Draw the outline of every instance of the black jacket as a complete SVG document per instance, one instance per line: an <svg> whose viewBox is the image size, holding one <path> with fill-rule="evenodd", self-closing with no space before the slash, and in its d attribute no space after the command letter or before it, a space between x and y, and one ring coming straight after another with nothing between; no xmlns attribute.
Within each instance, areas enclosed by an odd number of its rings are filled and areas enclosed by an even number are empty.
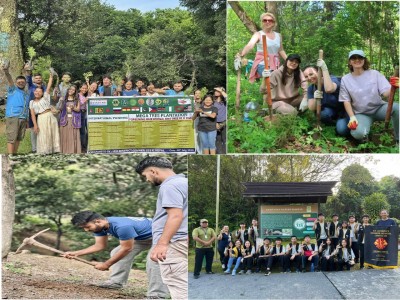
<svg viewBox="0 0 400 300"><path fill-rule="evenodd" d="M316 225L315 233L316 237L316 240L319 240L320 239L321 231L321 226L319 222ZM325 232L327 236L329 235L328 226L329 225L325 222L324 221L324 226Z"/></svg>

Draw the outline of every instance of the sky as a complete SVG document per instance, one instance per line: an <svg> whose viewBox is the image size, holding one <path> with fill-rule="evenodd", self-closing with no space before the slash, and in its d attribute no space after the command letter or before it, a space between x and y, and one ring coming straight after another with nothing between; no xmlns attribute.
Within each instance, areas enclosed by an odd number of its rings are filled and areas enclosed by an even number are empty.
<svg viewBox="0 0 400 300"><path fill-rule="evenodd" d="M143 12L153 11L158 8L162 9L169 8L175 8L179 6L179 0L149 0L145 1L143 0L105 0L103 1L113 6L118 10L127 10L131 8L137 9Z"/></svg>

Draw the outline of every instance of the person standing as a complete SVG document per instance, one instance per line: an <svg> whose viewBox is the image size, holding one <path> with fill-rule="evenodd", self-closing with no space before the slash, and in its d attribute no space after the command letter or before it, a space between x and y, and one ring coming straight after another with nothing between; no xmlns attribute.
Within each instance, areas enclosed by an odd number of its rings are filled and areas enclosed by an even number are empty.
<svg viewBox="0 0 400 300"><path fill-rule="evenodd" d="M153 244L150 250L150 256L151 260L159 264L163 283L167 285L172 299L188 299L188 272L187 268L188 264L188 189L188 179L182 174L175 174L172 164L168 159L161 157L147 157L138 164L135 169L138 174L144 176L146 180L155 186L160 186L159 190L156 209L152 224Z"/></svg>
<svg viewBox="0 0 400 300"><path fill-rule="evenodd" d="M226 101L227 95L223 87L215 87L214 90L214 105L218 110L216 121L217 136L216 137L216 148L217 154L226 154L226 126L227 110Z"/></svg>
<svg viewBox="0 0 400 300"><path fill-rule="evenodd" d="M351 241L350 246L353 251L355 255L355 262L358 263L359 261L359 256L358 237L358 232L359 224L356 220L354 215L350 215L349 217L349 221L350 237Z"/></svg>
<svg viewBox="0 0 400 300"><path fill-rule="evenodd" d="M318 215L318 219L317 219L314 221L313 230L315 230L315 232L317 243L317 247L319 248L322 242L326 244L326 240L328 236L329 231L328 230L328 225L325 221L325 217L323 213L319 213Z"/></svg>
<svg viewBox="0 0 400 300"><path fill-rule="evenodd" d="M225 250L229 243L232 239L232 236L230 232L229 233L229 228L226 224L222 229L220 233L217 237L218 241L218 250L220 257L220 261L223 269L227 268L224 262L224 256Z"/></svg>
<svg viewBox="0 0 400 300"><path fill-rule="evenodd" d="M339 219L338 215L336 213L332 215L332 222L330 222L329 227L329 236L331 239L333 247L335 250L338 243L339 227L339 223L338 219Z"/></svg>
<svg viewBox="0 0 400 300"><path fill-rule="evenodd" d="M15 84L9 72L9 64L3 63L2 67L9 86L7 92L7 100L5 112L7 147L8 154L17 154L20 142L23 140L25 133L29 111L29 94L25 91L26 83L26 78L23 76L17 76L15 80Z"/></svg>
<svg viewBox="0 0 400 300"><path fill-rule="evenodd" d="M236 231L235 235L235 239L239 239L241 240L241 244L244 245L245 241L248 240L249 240L248 230L246 230L246 224L243 222L240 223L240 228Z"/></svg>
<svg viewBox="0 0 400 300"><path fill-rule="evenodd" d="M369 222L369 216L370 215L366 214L362 216L362 220L363 222L364 223L360 224L358 232L358 241L359 249L360 255L359 253L360 261L360 269L363 269L364 267L364 251L365 237L365 233L366 227L370 225Z"/></svg>
<svg viewBox="0 0 400 300"><path fill-rule="evenodd" d="M393 219L389 218L389 214L387 210L386 209L382 209L380 213L381 220L378 220L376 224L376 225L381 226L397 226L396 222Z"/></svg>
<svg viewBox="0 0 400 300"><path fill-rule="evenodd" d="M280 62L279 56L286 60L287 56L283 48L282 37L278 32L273 31L277 24L276 18L274 14L268 12L261 14L260 18L262 30L254 33L247 45L236 56L234 65L241 64L241 59L255 47L253 46L257 46L256 56L253 62L249 77L249 81L252 83L258 78L260 78L264 69L271 70L275 70L279 68ZM263 51L262 35L266 35L268 54L268 60L269 66L265 66Z"/></svg>
<svg viewBox="0 0 400 300"><path fill-rule="evenodd" d="M106 217L93 211L81 211L73 216L71 223L87 232L93 232L96 243L87 248L76 251L71 251L65 252L62 256L70 259L80 256L98 252L106 249L108 242L108 236L111 235L119 240L120 245L111 251L110 257L107 261L98 263L94 266L97 270L106 271L111 269L110 279L96 286L111 289L121 289L127 282L134 258L143 251L150 249L152 241L152 231L151 233L152 220L147 218L139 217ZM161 282L160 271L157 265L152 268L146 267L149 282L148 297L157 297L168 298L168 292L165 286Z"/></svg>
<svg viewBox="0 0 400 300"><path fill-rule="evenodd" d="M195 228L192 233L192 238L196 241L195 258L194 278L196 279L199 278L203 260L205 256L206 262L206 274L213 274L212 268L212 264L214 255L214 251L212 245L216 238L216 235L213 229L208 227L208 219L200 219L200 227Z"/></svg>

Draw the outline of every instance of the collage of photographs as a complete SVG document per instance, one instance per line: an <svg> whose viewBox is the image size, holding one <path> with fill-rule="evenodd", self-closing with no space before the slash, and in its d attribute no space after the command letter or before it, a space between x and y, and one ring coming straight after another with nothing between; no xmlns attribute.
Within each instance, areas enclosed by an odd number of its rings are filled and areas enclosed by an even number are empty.
<svg viewBox="0 0 400 300"><path fill-rule="evenodd" d="M400 1L348 1L106 0L0 0L0 92L1 240L2 244L1 293L3 299L400 299L400 228L399 67Z"/></svg>

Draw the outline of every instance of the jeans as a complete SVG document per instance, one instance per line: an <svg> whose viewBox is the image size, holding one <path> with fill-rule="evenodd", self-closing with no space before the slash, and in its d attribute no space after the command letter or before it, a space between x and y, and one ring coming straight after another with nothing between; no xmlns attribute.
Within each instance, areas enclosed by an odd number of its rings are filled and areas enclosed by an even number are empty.
<svg viewBox="0 0 400 300"><path fill-rule="evenodd" d="M235 263L234 271L236 271L239 267L241 263L241 258L243 257L234 258L236 257L230 257L228 263L227 269L226 272L228 273L230 270L233 264Z"/></svg>
<svg viewBox="0 0 400 300"><path fill-rule="evenodd" d="M203 150L204 149L216 150L216 140L217 130L215 130L213 131L207 132L199 131L200 138Z"/></svg>
<svg viewBox="0 0 400 300"><path fill-rule="evenodd" d="M312 257L311 263L310 272L314 272L315 269L318 265L319 260L319 256L317 255L316 255ZM302 266L303 270L305 270L307 262L309 261L307 256L302 256Z"/></svg>
<svg viewBox="0 0 400 300"><path fill-rule="evenodd" d="M371 125L375 121L381 121L385 120L386 112L388 104L386 103L381 105L381 107L377 110L375 114L370 115L360 114L355 115L358 121L358 125L355 130L351 130L351 134L355 139L359 140L363 140L369 134ZM392 122L395 135L395 138L398 142L399 138L399 103L393 103L393 107L391 117Z"/></svg>
<svg viewBox="0 0 400 300"><path fill-rule="evenodd" d="M87 150L88 139L87 124L87 117L86 112L82 111L81 112L81 124L80 133L81 145L82 149Z"/></svg>

